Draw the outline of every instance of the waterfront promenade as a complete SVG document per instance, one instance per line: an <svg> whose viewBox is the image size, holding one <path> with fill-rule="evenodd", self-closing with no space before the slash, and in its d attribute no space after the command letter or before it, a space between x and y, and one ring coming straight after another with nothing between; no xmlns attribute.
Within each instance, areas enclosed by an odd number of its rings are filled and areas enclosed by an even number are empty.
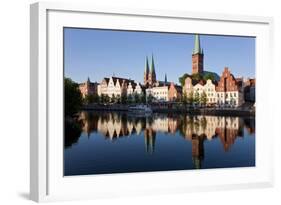
<svg viewBox="0 0 281 205"><path fill-rule="evenodd" d="M251 105L243 106L235 108L217 107L207 107L191 106L180 104L167 104L163 103L159 105L153 104L150 105L154 113L184 113L196 115L214 115L221 116L219 115L228 116L255 116L255 110L253 106ZM85 105L83 106L83 110L89 110L110 111L122 111L126 112L130 109L128 108L132 105L116 104L88 104L90 105Z"/></svg>

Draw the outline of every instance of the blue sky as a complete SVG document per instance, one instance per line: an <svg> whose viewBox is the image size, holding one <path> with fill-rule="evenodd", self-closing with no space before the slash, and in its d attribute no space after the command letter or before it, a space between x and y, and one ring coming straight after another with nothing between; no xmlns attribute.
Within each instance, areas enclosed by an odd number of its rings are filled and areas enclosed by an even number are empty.
<svg viewBox="0 0 281 205"><path fill-rule="evenodd" d="M96 81L100 82L103 77L108 77L114 75L118 77L130 78L138 82L143 82L143 75L146 55L151 60L152 52L154 57L157 80L163 80L166 72L168 80L178 83L178 78L185 73L191 73L191 57L194 44L194 34L188 34L161 33L153 32L143 32L121 31L90 29L64 28L64 62L65 76L71 78L77 82L84 82L89 76L92 82ZM220 75L225 67L228 66L235 77L255 77L255 38L251 37L222 36L210 35L200 35L201 48L204 50L204 70L215 72Z"/></svg>

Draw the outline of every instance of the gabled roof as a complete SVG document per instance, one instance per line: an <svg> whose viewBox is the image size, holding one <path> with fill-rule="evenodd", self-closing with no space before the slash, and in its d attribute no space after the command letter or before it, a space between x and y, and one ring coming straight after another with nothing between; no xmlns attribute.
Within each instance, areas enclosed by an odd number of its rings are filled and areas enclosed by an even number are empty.
<svg viewBox="0 0 281 205"><path fill-rule="evenodd" d="M135 86L136 82L135 84L134 80L124 78L116 77L111 77L113 81L114 85L116 85L117 80L119 80L120 86L121 86L123 82L127 84L127 86L130 82L132 85L133 86ZM110 78L104 78L104 79L106 82L107 85L109 82Z"/></svg>
<svg viewBox="0 0 281 205"><path fill-rule="evenodd" d="M96 82L91 82L89 78L88 78L86 82L79 83L79 86L84 86L82 85L89 84L91 86L96 86L100 84Z"/></svg>
<svg viewBox="0 0 281 205"><path fill-rule="evenodd" d="M172 85L174 86L174 87L177 91L178 92L182 92L182 87L176 84L172 83L171 84L169 87L169 90Z"/></svg>

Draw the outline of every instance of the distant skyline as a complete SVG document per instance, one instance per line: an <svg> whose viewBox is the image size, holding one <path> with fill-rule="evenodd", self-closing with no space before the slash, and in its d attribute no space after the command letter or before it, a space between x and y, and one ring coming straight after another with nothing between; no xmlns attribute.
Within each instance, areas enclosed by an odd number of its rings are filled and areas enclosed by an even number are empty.
<svg viewBox="0 0 281 205"><path fill-rule="evenodd" d="M185 73L191 74L191 57L194 45L194 34L182 34L132 31L121 31L94 29L64 28L64 67L65 77L69 77L78 83L85 82L89 76L92 82L99 82L105 77L115 76L133 79L137 82L143 83L143 76L145 65L146 55L150 62L153 53L157 80L164 81L166 73L168 81L179 83L177 79ZM204 51L204 70L215 72L220 76L225 66L229 68L235 77L255 77L255 37L249 37L224 36L212 35L200 35L201 47Z"/></svg>

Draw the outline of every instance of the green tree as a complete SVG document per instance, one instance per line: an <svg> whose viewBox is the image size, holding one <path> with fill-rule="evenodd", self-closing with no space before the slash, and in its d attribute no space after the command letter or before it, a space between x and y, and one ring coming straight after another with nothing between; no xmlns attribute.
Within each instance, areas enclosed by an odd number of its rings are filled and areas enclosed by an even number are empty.
<svg viewBox="0 0 281 205"><path fill-rule="evenodd" d="M127 97L127 103L129 104L133 103L133 98L132 94L129 94Z"/></svg>
<svg viewBox="0 0 281 205"><path fill-rule="evenodd" d="M73 81L69 78L64 78L64 84L65 110L65 115L67 116L71 116L76 113L81 109L83 100L81 92L80 92L78 84Z"/></svg>
<svg viewBox="0 0 281 205"><path fill-rule="evenodd" d="M206 73L208 74L204 75L203 79L207 81L209 79L213 81L215 80L215 78L214 74L210 73Z"/></svg>
<svg viewBox="0 0 281 205"><path fill-rule="evenodd" d="M114 94L112 94L112 96L110 100L111 103L116 103L116 98Z"/></svg>
<svg viewBox="0 0 281 205"><path fill-rule="evenodd" d="M182 98L182 102L183 104L187 104L188 100L188 99L186 91L184 91Z"/></svg>
<svg viewBox="0 0 281 205"><path fill-rule="evenodd" d="M141 94L140 99L141 103L146 103L146 95L145 94Z"/></svg>
<svg viewBox="0 0 281 205"><path fill-rule="evenodd" d="M121 98L119 94L116 96L116 103L120 104L121 102Z"/></svg>
<svg viewBox="0 0 281 205"><path fill-rule="evenodd" d="M147 103L150 103L148 104L152 103L152 102L154 98L150 93L147 97Z"/></svg>
<svg viewBox="0 0 281 205"><path fill-rule="evenodd" d="M200 103L205 106L207 102L207 95L205 91L204 90L200 97Z"/></svg>
<svg viewBox="0 0 281 205"><path fill-rule="evenodd" d="M204 78L203 77L200 73L195 73L197 74L192 74L191 78L192 76L192 80L193 79L198 81Z"/></svg>
<svg viewBox="0 0 281 205"><path fill-rule="evenodd" d="M186 73L184 74L180 77L179 76L179 81L182 87L185 85L185 79L188 77L190 77L190 75Z"/></svg>
<svg viewBox="0 0 281 205"><path fill-rule="evenodd" d="M93 95L91 94L89 95L85 95L85 97L83 99L84 104L88 104L93 103L94 99L93 101Z"/></svg>
<svg viewBox="0 0 281 205"><path fill-rule="evenodd" d="M100 96L96 93L94 94L93 95L93 102L98 103L100 103Z"/></svg>
<svg viewBox="0 0 281 205"><path fill-rule="evenodd" d="M196 91L195 94L194 99L194 101L197 105L200 101L200 95L198 91Z"/></svg>
<svg viewBox="0 0 281 205"><path fill-rule="evenodd" d="M101 94L100 98L100 102L103 103L105 103L105 95L103 94Z"/></svg>
<svg viewBox="0 0 281 205"><path fill-rule="evenodd" d="M177 96L179 97L176 97L174 101L177 102L181 102L183 97L181 96Z"/></svg>
<svg viewBox="0 0 281 205"><path fill-rule="evenodd" d="M100 101L100 96L99 98L98 94L95 93L95 94L86 95L84 98L84 103L86 104L95 103L99 103Z"/></svg>
<svg viewBox="0 0 281 205"><path fill-rule="evenodd" d="M104 103L109 103L110 101L110 97L107 95L105 95L104 98Z"/></svg>
<svg viewBox="0 0 281 205"><path fill-rule="evenodd" d="M191 91L188 96L188 102L191 106L193 104L194 100L194 95L193 91Z"/></svg>
<svg viewBox="0 0 281 205"><path fill-rule="evenodd" d="M140 103L140 95L137 93L135 93L134 96L134 102L136 103Z"/></svg>
<svg viewBox="0 0 281 205"><path fill-rule="evenodd" d="M127 95L126 94L122 94L121 97L121 102L122 104L126 104L127 102Z"/></svg>

